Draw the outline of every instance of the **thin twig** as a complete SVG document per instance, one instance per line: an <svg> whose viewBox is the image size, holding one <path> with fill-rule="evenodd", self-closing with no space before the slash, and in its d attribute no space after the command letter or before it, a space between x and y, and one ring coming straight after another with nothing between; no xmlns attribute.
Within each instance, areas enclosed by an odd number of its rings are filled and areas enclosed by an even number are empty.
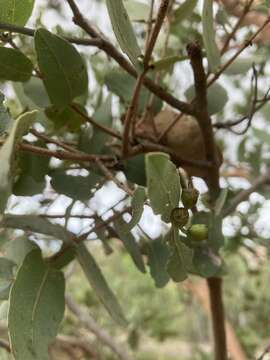
<svg viewBox="0 0 270 360"><path fill-rule="evenodd" d="M256 32L247 40L244 43L236 53L223 65L221 67L219 71L215 73L211 80L208 82L207 87L211 86L220 76L236 59L248 46L251 46L253 41L262 31L269 23L270 22L270 18L269 16L266 20Z"/></svg>
<svg viewBox="0 0 270 360"><path fill-rule="evenodd" d="M66 0L68 3L73 13L73 19L74 23L80 27L92 38L101 40L97 47L105 52L109 56L113 58L120 66L132 76L136 78L138 75L136 70L126 58L114 47L112 43L105 38L100 35L85 19L81 13L74 0ZM185 102L179 100L164 90L161 86L157 84L147 77L144 77L144 84L148 90L152 92L158 97L173 107L187 114L193 115L193 107L189 104Z"/></svg>
<svg viewBox="0 0 270 360"><path fill-rule="evenodd" d="M140 93L145 75L146 75L146 71L144 71L137 79L135 85L131 102L128 108L125 118L124 122L123 141L123 156L127 155L129 151L129 145L130 129L133 121L135 121L135 117L136 117L139 98ZM132 138L131 141L132 143Z"/></svg>
<svg viewBox="0 0 270 360"><path fill-rule="evenodd" d="M249 0L249 2L245 5L242 13L234 27L232 31L227 38L220 52L222 56L227 50L229 45L229 44L232 39L235 35L237 31L241 25L244 19L250 10L251 7L254 1L255 0Z"/></svg>
<svg viewBox="0 0 270 360"><path fill-rule="evenodd" d="M231 214L237 207L241 202L248 200L249 196L254 192L256 191L264 185L268 183L270 183L270 170L264 174L257 177L249 188L244 190L240 192L232 199L227 208L226 207L222 214L224 218L225 217Z"/></svg>
<svg viewBox="0 0 270 360"><path fill-rule="evenodd" d="M102 172L108 180L110 180L116 184L119 188L128 194L128 195L133 196L133 191L125 184L118 180L110 170L97 158L95 161L97 165Z"/></svg>
<svg viewBox="0 0 270 360"><path fill-rule="evenodd" d="M97 122L92 118L87 115L83 112L74 104L73 103L70 107L84 119L95 127L108 134L116 138L121 140L122 138L122 136L118 133L110 128L107 127Z"/></svg>
<svg viewBox="0 0 270 360"><path fill-rule="evenodd" d="M144 63L145 69L147 69L154 47L160 31L167 12L170 1L171 0L162 0L159 8L156 21L150 37L144 58Z"/></svg>
<svg viewBox="0 0 270 360"><path fill-rule="evenodd" d="M0 23L0 30L8 31L14 33L20 34L33 37L35 33L35 29L33 29L25 27L21 27L16 25L3 23ZM91 46L99 46L101 41L100 39L88 39L65 36L62 36L64 39L70 42L78 45Z"/></svg>

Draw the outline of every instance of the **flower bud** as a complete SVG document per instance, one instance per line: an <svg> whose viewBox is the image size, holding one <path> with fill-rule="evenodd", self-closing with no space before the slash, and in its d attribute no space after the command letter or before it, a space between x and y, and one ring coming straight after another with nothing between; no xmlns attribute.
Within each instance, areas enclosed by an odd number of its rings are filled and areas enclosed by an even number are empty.
<svg viewBox="0 0 270 360"><path fill-rule="evenodd" d="M192 188L190 189L183 189L182 192L181 199L183 204L185 208L189 209L196 205L198 199L199 193L197 189Z"/></svg>
<svg viewBox="0 0 270 360"><path fill-rule="evenodd" d="M181 228L182 227L187 224L187 223L189 219L189 213L187 209L182 207L180 207L172 210L171 215L171 220L172 224L177 226Z"/></svg>
<svg viewBox="0 0 270 360"><path fill-rule="evenodd" d="M194 224L188 229L187 233L190 238L195 241L202 241L207 239L208 237L208 227L204 224Z"/></svg>

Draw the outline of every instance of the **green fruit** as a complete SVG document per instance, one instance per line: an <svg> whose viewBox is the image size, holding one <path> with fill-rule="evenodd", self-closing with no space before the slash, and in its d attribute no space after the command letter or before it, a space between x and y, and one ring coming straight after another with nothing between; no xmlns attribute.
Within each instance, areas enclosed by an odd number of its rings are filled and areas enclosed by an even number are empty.
<svg viewBox="0 0 270 360"><path fill-rule="evenodd" d="M183 204L185 208L189 209L195 206L197 202L199 195L199 191L193 188L191 189L183 189L182 192L181 199Z"/></svg>
<svg viewBox="0 0 270 360"><path fill-rule="evenodd" d="M182 227L187 224L187 223L189 219L189 213L187 209L182 207L180 207L172 210L171 215L171 220L172 224L177 226L181 228Z"/></svg>
<svg viewBox="0 0 270 360"><path fill-rule="evenodd" d="M207 239L208 237L208 227L204 224L194 224L189 228L187 233L190 238L195 241L202 241Z"/></svg>

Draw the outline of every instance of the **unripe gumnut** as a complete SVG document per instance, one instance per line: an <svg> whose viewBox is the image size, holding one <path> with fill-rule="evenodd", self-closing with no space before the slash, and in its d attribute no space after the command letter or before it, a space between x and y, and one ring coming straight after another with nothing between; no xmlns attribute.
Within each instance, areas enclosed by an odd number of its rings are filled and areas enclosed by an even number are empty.
<svg viewBox="0 0 270 360"><path fill-rule="evenodd" d="M208 237L208 227L204 224L194 224L188 229L187 233L190 238L195 241L202 241L207 239Z"/></svg>
<svg viewBox="0 0 270 360"><path fill-rule="evenodd" d="M185 208L189 209L196 205L199 195L199 193L197 189L192 188L190 189L184 189L182 190L181 199L183 204Z"/></svg>
<svg viewBox="0 0 270 360"><path fill-rule="evenodd" d="M183 207L177 207L179 208L174 208L171 213L171 223L181 228L182 227L187 224L187 223L189 219L189 213L187 209Z"/></svg>

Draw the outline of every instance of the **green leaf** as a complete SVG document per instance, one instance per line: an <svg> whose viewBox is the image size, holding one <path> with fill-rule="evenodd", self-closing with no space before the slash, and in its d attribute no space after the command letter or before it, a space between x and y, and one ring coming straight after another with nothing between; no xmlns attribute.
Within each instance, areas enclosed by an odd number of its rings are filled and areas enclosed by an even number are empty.
<svg viewBox="0 0 270 360"><path fill-rule="evenodd" d="M90 154L98 154L103 153L106 147L105 142L111 137L103 131L94 127L93 131L89 132L88 128L83 128L80 139L79 149ZM93 116L93 119L101 125L111 128L112 126L112 99L110 94L105 101L96 111Z"/></svg>
<svg viewBox="0 0 270 360"><path fill-rule="evenodd" d="M178 206L180 197L180 180L177 168L169 159L169 155L162 153L150 153L146 155L146 166L147 182L148 194L150 201L151 206L155 214L161 214L162 220L166 222L170 222L170 218L171 212L174 208Z"/></svg>
<svg viewBox="0 0 270 360"><path fill-rule="evenodd" d="M129 104L132 98L134 89L135 82L136 80L128 74L121 70L117 69L112 69L105 74L104 82L108 88L110 92L111 92L117 95L125 105ZM142 87L139 97L138 104L138 113L142 113L149 99L150 94L148 90L144 87ZM152 109L154 114L158 113L162 107L162 101L155 96L154 98L153 105Z"/></svg>
<svg viewBox="0 0 270 360"><path fill-rule="evenodd" d="M145 191L144 187L138 186L134 193L131 204L132 208L132 217L130 221L126 224L123 224L121 230L124 234L130 232L133 228L140 221L143 211L144 207L145 195Z"/></svg>
<svg viewBox="0 0 270 360"><path fill-rule="evenodd" d="M25 231L29 231L43 234L54 237L56 239L65 241L67 243L72 243L73 234L65 229L61 226L57 224L52 223L45 218L35 215L19 215L7 214L1 219L0 226L9 228L20 229Z"/></svg>
<svg viewBox="0 0 270 360"><path fill-rule="evenodd" d="M114 223L116 231L118 234L120 239L123 243L127 251L130 255L134 263L140 272L144 273L146 272L144 263L142 255L138 244L131 232L127 233L126 232L126 224L123 219L119 218L114 222Z"/></svg>
<svg viewBox="0 0 270 360"><path fill-rule="evenodd" d="M0 171L0 214L4 212L6 205L8 199L12 191L12 184L13 180L12 175L14 155L14 149L17 142L21 140L21 138L28 129L36 117L37 111L32 111L23 114L15 121L13 126L7 139L3 145L0 150L0 162L1 166Z"/></svg>
<svg viewBox="0 0 270 360"><path fill-rule="evenodd" d="M106 0L106 3L113 30L119 44L123 52L126 53L133 65L138 68L140 67L138 60L138 57L142 54L138 44L133 28L126 10L123 4L122 0Z"/></svg>
<svg viewBox="0 0 270 360"><path fill-rule="evenodd" d="M147 242L146 247L146 251L148 258L148 265L150 268L150 274L154 280L156 288L161 288L165 286L168 282L170 278L166 269L169 256L170 252L169 248L162 238L159 238L154 240Z"/></svg>
<svg viewBox="0 0 270 360"><path fill-rule="evenodd" d="M146 182L145 163L145 159L144 155L140 154L129 159L125 162L125 166L124 170L123 170L128 181L142 186L146 186Z"/></svg>
<svg viewBox="0 0 270 360"><path fill-rule="evenodd" d="M18 166L20 169L20 175L14 185L13 189L13 193L18 196L31 196L40 193L42 193L46 185L45 176L48 172L49 163L50 159L48 157L40 156L36 154L26 153L21 153L19 156ZM32 144L42 147L40 143L36 142L38 143Z"/></svg>
<svg viewBox="0 0 270 360"><path fill-rule="evenodd" d="M8 316L8 324L9 334L12 352L16 360L49 360L48 347L56 335L58 330L59 325L63 317L65 305L64 299L65 283L63 274L59 271L51 267L43 261L40 250L32 250L26 257L23 263L17 273L15 282L12 287L10 297L10 302Z"/></svg>
<svg viewBox="0 0 270 360"><path fill-rule="evenodd" d="M39 249L38 245L24 236L22 236L12 240L5 244L4 249L5 257L13 262L19 266L21 265L25 258L28 253L35 249Z"/></svg>
<svg viewBox="0 0 270 360"><path fill-rule="evenodd" d="M216 32L214 28L213 7L213 0L204 0L203 5L202 21L203 29L203 39L208 61L210 72L216 72L220 65L220 53L215 41L215 36Z"/></svg>
<svg viewBox="0 0 270 360"><path fill-rule="evenodd" d="M146 4L139 1L127 0L128 1L124 1L124 5L131 20L132 21L148 21L150 10L150 9L149 5Z"/></svg>
<svg viewBox="0 0 270 360"><path fill-rule="evenodd" d="M191 249L180 240L179 232L178 227L172 226L165 239L169 243L171 252L168 260L167 267L167 271L171 278L176 282L180 282L185 280L188 276L188 272L192 267L193 250Z"/></svg>
<svg viewBox="0 0 270 360"><path fill-rule="evenodd" d="M161 59L155 62L151 63L151 69L155 71L158 71L170 69L172 65L173 66L176 63L187 59L187 56L173 55L174 56L169 56Z"/></svg>
<svg viewBox="0 0 270 360"><path fill-rule="evenodd" d="M64 108L71 104L75 97L83 94L87 90L88 84L88 79L87 70L84 62L80 55L74 46L59 36L55 35L44 29L38 29L35 33L35 47L37 55L38 64L43 77L43 81L49 97L52 104L60 108Z"/></svg>
<svg viewBox="0 0 270 360"><path fill-rule="evenodd" d="M209 221L209 225L208 242L209 245L213 251L218 252L218 251L224 244L224 237L222 231L222 222L223 220L221 215L215 215L214 213L210 213Z"/></svg>
<svg viewBox="0 0 270 360"><path fill-rule="evenodd" d="M76 175L76 176L71 175L67 175L64 170L57 170L51 173L51 185L56 192L67 196L75 200L85 201L90 199L93 195L93 189L97 186L100 181L101 177L93 172L87 176Z"/></svg>
<svg viewBox="0 0 270 360"><path fill-rule="evenodd" d="M14 280L14 275L16 267L16 264L8 259L1 257L0 258L0 300L4 300L8 299L10 290L10 288Z"/></svg>
<svg viewBox="0 0 270 360"><path fill-rule="evenodd" d="M1 23L5 23L14 24L20 26L24 26L28 20L32 13L35 1L33 0L1 0L1 4L0 21Z"/></svg>
<svg viewBox="0 0 270 360"><path fill-rule="evenodd" d="M81 243L76 247L77 253L77 258L91 286L94 290L101 301L113 319L122 325L126 325L126 320L124 316L121 308L115 296L109 287L102 273L95 260L83 243Z"/></svg>
<svg viewBox="0 0 270 360"><path fill-rule="evenodd" d="M6 132L9 132L12 126L13 122L13 121L10 116L8 110L4 105L5 96L0 91L0 135L1 135Z"/></svg>
<svg viewBox="0 0 270 360"><path fill-rule="evenodd" d="M0 47L0 80L9 80L14 81L25 82L29 80L32 74L33 66L32 62L22 53L15 49L4 47Z"/></svg>
<svg viewBox="0 0 270 360"><path fill-rule="evenodd" d="M217 216L221 214L222 211L226 201L228 193L228 188L223 188L220 193L220 194L215 203L214 211Z"/></svg>
<svg viewBox="0 0 270 360"><path fill-rule="evenodd" d="M56 130L66 127L70 131L78 131L83 123L85 123L85 119L78 113L73 110L73 109L69 107L61 109L60 109L55 106L51 106L47 108L46 107L45 113L48 118L53 121ZM78 109L83 113L87 115L86 111L84 107L78 104L75 104Z"/></svg>
<svg viewBox="0 0 270 360"><path fill-rule="evenodd" d="M213 115L221 111L227 103L228 99L227 91L224 88L224 87L217 83L215 83L209 87L207 93L208 109L209 115ZM192 86L188 88L185 92L186 98L187 96L188 101L192 101L195 97L195 90L193 84Z"/></svg>
<svg viewBox="0 0 270 360"><path fill-rule="evenodd" d="M173 24L178 23L186 19L191 15L195 8L197 4L197 0L185 0L174 12L174 17Z"/></svg>
<svg viewBox="0 0 270 360"><path fill-rule="evenodd" d="M205 278L207 278L221 275L222 263L222 262L219 256L215 255L208 247L198 246L194 248L193 265L193 272L196 274Z"/></svg>
<svg viewBox="0 0 270 360"><path fill-rule="evenodd" d="M222 73L224 74L233 76L235 75L242 74L246 74L248 71L252 66L256 59L252 58L248 58L244 59L237 59Z"/></svg>
<svg viewBox="0 0 270 360"><path fill-rule="evenodd" d="M45 108L49 106L50 105L50 101L49 99L43 83L41 79L36 77L32 77L28 82L23 83L23 87L25 95L30 99L32 100L34 104L40 108Z"/></svg>

